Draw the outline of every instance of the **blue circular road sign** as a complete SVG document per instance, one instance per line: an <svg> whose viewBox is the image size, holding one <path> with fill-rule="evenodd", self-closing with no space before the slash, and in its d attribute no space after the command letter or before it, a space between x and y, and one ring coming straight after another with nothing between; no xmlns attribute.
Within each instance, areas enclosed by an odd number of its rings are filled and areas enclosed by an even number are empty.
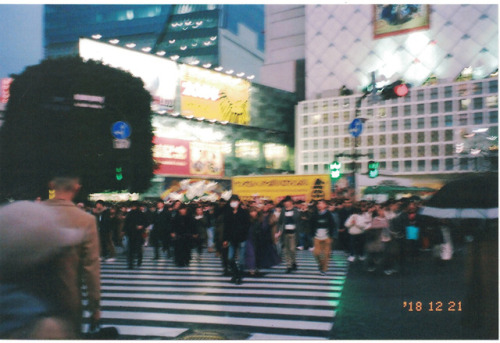
<svg viewBox="0 0 500 343"><path fill-rule="evenodd" d="M350 124L348 130L349 128L349 133L355 138L356 138L362 133L363 127L363 123L361 119L357 118L355 118Z"/></svg>
<svg viewBox="0 0 500 343"><path fill-rule="evenodd" d="M117 139L126 139L130 137L131 133L131 129L130 125L122 121L118 121L114 123L113 124L111 130L112 135Z"/></svg>

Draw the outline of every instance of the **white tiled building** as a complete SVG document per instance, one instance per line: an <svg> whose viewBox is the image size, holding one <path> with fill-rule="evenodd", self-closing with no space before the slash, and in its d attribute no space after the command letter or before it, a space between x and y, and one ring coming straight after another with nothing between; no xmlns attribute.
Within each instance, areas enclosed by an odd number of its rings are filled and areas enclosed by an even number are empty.
<svg viewBox="0 0 500 343"><path fill-rule="evenodd" d="M361 89L370 83L371 72L375 72L377 81L402 79L412 84L409 94L404 98L373 102L369 96L362 101L359 113L360 118L366 119L356 152L367 155L358 159L358 171L366 174L369 159L379 161L381 174L407 176L443 175L492 169L489 157L498 143L498 78L495 73L498 68L498 5L430 5L430 25L428 29L375 39L373 35L373 5L306 5L305 10L306 40L306 100L296 106L296 140L295 149L297 174L327 173L329 164L335 159L342 160L344 173L350 170L350 158L335 158L339 153L353 153L353 139L348 130L349 123L355 118L356 101L361 95ZM463 71L472 73L469 81L454 81ZM339 89L345 84L355 95L339 96ZM433 77L436 82L423 85L429 77Z"/></svg>

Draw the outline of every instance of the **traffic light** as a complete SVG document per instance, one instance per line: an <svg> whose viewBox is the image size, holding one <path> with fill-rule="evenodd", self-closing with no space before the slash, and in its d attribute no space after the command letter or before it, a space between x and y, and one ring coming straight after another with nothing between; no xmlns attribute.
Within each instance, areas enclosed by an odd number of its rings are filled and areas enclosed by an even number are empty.
<svg viewBox="0 0 500 343"><path fill-rule="evenodd" d="M370 178L374 178L378 176L379 175L378 166L379 168L379 163L372 160L368 162L368 175Z"/></svg>
<svg viewBox="0 0 500 343"><path fill-rule="evenodd" d="M401 80L398 80L382 88L380 95L383 100L392 99L393 99L406 96L409 92L408 85Z"/></svg>
<svg viewBox="0 0 500 343"><path fill-rule="evenodd" d="M115 170L115 177L117 181L121 181L123 179L122 168L123 167L116 167Z"/></svg>
<svg viewBox="0 0 500 343"><path fill-rule="evenodd" d="M341 173L340 174L340 169L342 165L339 161L333 161L330 165L330 175L332 179L337 179L340 177Z"/></svg>

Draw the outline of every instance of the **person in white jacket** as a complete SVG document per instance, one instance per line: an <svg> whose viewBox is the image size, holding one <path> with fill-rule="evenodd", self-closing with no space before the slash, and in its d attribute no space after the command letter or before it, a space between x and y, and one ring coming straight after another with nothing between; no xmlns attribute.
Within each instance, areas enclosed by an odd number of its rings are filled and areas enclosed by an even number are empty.
<svg viewBox="0 0 500 343"><path fill-rule="evenodd" d="M349 241L349 253L348 262L354 262L357 258L362 261L365 259L363 252L364 244L364 231L368 228L371 223L371 214L366 210L368 210L367 206L360 207L356 206L352 215L348 217L345 223L345 226L348 230L350 240Z"/></svg>

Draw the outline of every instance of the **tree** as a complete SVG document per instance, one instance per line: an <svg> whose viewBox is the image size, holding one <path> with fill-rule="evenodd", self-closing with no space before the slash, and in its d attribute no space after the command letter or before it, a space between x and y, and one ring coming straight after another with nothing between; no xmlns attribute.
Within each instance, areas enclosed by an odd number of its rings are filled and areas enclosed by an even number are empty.
<svg viewBox="0 0 500 343"><path fill-rule="evenodd" d="M151 96L145 88L142 80L125 71L113 68L96 61L84 61L77 56L43 60L39 65L28 67L22 74L15 76L10 89L10 96L0 134L0 191L4 197L19 199L32 199L38 196L46 197L48 193L48 180L55 175L69 173L81 176L84 194L106 191L125 190L132 192L143 192L149 187L155 165L152 155L153 139L150 108ZM125 121L131 128L130 149L114 149L111 126L118 121ZM102 97L103 103L85 103L75 99L75 95ZM116 168L121 168L122 178L116 177Z"/></svg>

